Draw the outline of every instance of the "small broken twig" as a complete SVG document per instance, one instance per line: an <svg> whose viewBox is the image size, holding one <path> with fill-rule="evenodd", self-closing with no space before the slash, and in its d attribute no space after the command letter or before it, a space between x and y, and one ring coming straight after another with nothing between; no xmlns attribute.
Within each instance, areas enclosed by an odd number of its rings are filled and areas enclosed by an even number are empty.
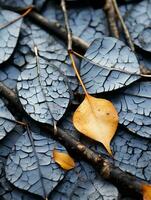
<svg viewBox="0 0 151 200"><path fill-rule="evenodd" d="M129 32L124 21L122 16L119 10L116 0L110 0L113 2L114 8L117 14L117 16L119 19L123 28L125 35L125 36L127 40L129 45L133 52L135 51L135 48L133 43Z"/></svg>
<svg viewBox="0 0 151 200"><path fill-rule="evenodd" d="M110 31L112 36L116 37L118 40L119 36L119 33L116 22L116 16L114 8L112 1L113 0L106 0L104 7L104 10L106 14L109 26Z"/></svg>

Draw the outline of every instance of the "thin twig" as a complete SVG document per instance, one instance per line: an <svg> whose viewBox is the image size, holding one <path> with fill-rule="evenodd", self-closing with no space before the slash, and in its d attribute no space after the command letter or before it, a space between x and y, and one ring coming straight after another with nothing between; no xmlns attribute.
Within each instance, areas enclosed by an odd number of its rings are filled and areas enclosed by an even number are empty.
<svg viewBox="0 0 151 200"><path fill-rule="evenodd" d="M119 33L116 22L116 15L113 5L112 0L106 0L104 7L104 10L106 14L109 26L110 31L112 36L116 37L118 40L119 36Z"/></svg>
<svg viewBox="0 0 151 200"><path fill-rule="evenodd" d="M10 25L14 23L27 15L31 12L33 7L29 7L25 12L13 20L5 24L0 26L0 30L5 28Z"/></svg>
<svg viewBox="0 0 151 200"><path fill-rule="evenodd" d="M67 33L67 36L68 40L67 38L68 44L68 50L69 52L72 48L72 37L71 30L69 24L67 12L66 7L65 1L63 0L61 0L61 5L64 16L65 25Z"/></svg>
<svg viewBox="0 0 151 200"><path fill-rule="evenodd" d="M86 96L88 97L88 93L85 87L85 85L84 85L82 80L77 69L74 58L73 57L72 51L69 51L69 56L73 67L77 77L83 89Z"/></svg>
<svg viewBox="0 0 151 200"><path fill-rule="evenodd" d="M120 21L124 31L126 39L127 39L129 45L133 52L134 50L135 52L135 48L133 43L129 32L124 21L122 16L119 10L116 0L112 0L115 10Z"/></svg>

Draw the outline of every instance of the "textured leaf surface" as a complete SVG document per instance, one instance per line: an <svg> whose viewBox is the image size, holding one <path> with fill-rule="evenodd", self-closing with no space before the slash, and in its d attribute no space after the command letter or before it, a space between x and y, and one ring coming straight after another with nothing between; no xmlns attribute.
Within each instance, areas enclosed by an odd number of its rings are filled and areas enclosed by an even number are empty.
<svg viewBox="0 0 151 200"><path fill-rule="evenodd" d="M144 180L151 183L151 144L149 140L145 138L140 137L130 132L125 129L119 129L117 132L116 136L112 141L111 145L114 159L114 165L120 168L125 172L129 172L135 176ZM93 144L89 142L89 146L97 152L101 153L106 154L102 148L103 147L99 144Z"/></svg>
<svg viewBox="0 0 151 200"><path fill-rule="evenodd" d="M16 123L10 120L15 120L14 118L7 108L2 100L0 98L0 139L3 139L7 134L9 132L14 128Z"/></svg>
<svg viewBox="0 0 151 200"><path fill-rule="evenodd" d="M16 0L1 0L1 2L0 2L4 7L4 5L6 6L13 7L17 8L15 7L20 8L25 8L31 5L35 5L37 8L41 8L43 5L45 1L46 0L20 0L22 1L18 0L20 1Z"/></svg>
<svg viewBox="0 0 151 200"><path fill-rule="evenodd" d="M139 65L136 57L134 53L121 41L111 37L104 37L100 39L97 39L93 42L92 43L88 49L85 55L85 59L82 60L81 65L80 71L81 77L85 85L88 92L91 93L99 93L101 92L114 90L122 87L128 85L138 79L139 79L139 75L132 75L132 73L137 74L139 74ZM125 72L122 71L124 70Z"/></svg>
<svg viewBox="0 0 151 200"><path fill-rule="evenodd" d="M78 84L75 75L74 71L71 66L68 56L67 52L66 47L62 42L55 37L49 34L45 31L43 30L39 27L30 23L26 23L26 26L24 23L21 32L21 38L19 47L20 51L25 57L25 62L30 63L31 56L34 52L34 46L38 47L39 56L44 58L46 60L51 63L61 71L66 78L72 90L76 89Z"/></svg>
<svg viewBox="0 0 151 200"><path fill-rule="evenodd" d="M0 195L2 200L31 200L35 199L37 200L41 200L41 199L32 195L31 195L19 190L10 184L7 180L5 176L5 173L3 168L2 171L2 172L0 176ZM4 168L4 166L2 167Z"/></svg>
<svg viewBox="0 0 151 200"><path fill-rule="evenodd" d="M103 144L111 156L112 154L110 147L110 143L116 131L118 124L118 115L116 110L112 103L109 101L104 99L98 98L93 97L89 95L86 95L84 100L80 105L75 112L73 116L73 123L77 130L85 135L90 138Z"/></svg>
<svg viewBox="0 0 151 200"><path fill-rule="evenodd" d="M117 200L119 195L117 189L111 184L102 179L101 178L90 165L86 164L88 163L81 162L76 168L68 172L67 174L61 183L56 187L54 191L50 197L51 200L100 200Z"/></svg>
<svg viewBox="0 0 151 200"><path fill-rule="evenodd" d="M115 95L116 96L112 98L112 101L116 108L119 114L119 122L124 125L130 130L135 133L144 137L146 137L151 138L151 89L151 82L142 82L144 81L135 83L130 87L125 90L119 94Z"/></svg>
<svg viewBox="0 0 151 200"><path fill-rule="evenodd" d="M116 166L118 166L123 170L131 173L137 177L145 180L149 182L151 182L151 145L150 141L144 138L141 138L130 133L125 131L126 130L120 130L117 135L114 139L112 143L114 155L115 162Z"/></svg>
<svg viewBox="0 0 151 200"><path fill-rule="evenodd" d="M18 77L20 73L20 71L15 66L11 65L7 65L5 66L1 69L0 70L0 81L1 81L7 86L12 89L16 89L17 81Z"/></svg>
<svg viewBox="0 0 151 200"><path fill-rule="evenodd" d="M145 0L135 5L129 14L126 19L126 23L129 31L133 40L136 45L145 50L150 52L151 50L151 37L150 39L151 29L150 25L151 23L151 14L150 16L151 8L151 0Z"/></svg>
<svg viewBox="0 0 151 200"><path fill-rule="evenodd" d="M55 164L53 158L52 151L55 147L57 150L57 143L45 135L41 133L37 132L33 132L29 133L25 132L18 140L15 145L12 152L9 156L7 162L6 169L6 176L9 181L17 187L21 189L25 190L31 193L37 194L45 198L46 198L58 183L64 176L64 171L59 168L57 164Z"/></svg>
<svg viewBox="0 0 151 200"><path fill-rule="evenodd" d="M44 59L39 58L39 64L37 65L35 57L30 57L29 63L27 64L25 69L22 72L18 79L18 83L17 86L19 98L23 106L26 111L31 117L37 121L44 123L47 123L52 125L62 117L69 103L69 99L70 97L68 85L64 77L58 69L51 64L47 63Z"/></svg>
<svg viewBox="0 0 151 200"><path fill-rule="evenodd" d="M73 34L85 40L86 42L91 43L94 39L99 38L103 35L108 35L108 26L105 14L103 10L99 9L94 9L90 7L86 7L84 8L80 8L68 9L68 13L70 26ZM47 6L43 13L46 18L50 20L50 21L55 20L59 21L63 26L64 24L64 19L63 14L60 8L61 7L59 7L55 5L57 3L54 1L49 1Z"/></svg>
<svg viewBox="0 0 151 200"><path fill-rule="evenodd" d="M24 130L22 126L16 125L15 127L10 133L6 135L4 139L0 141L0 157L5 158L8 156L12 149L12 148L20 136L23 134Z"/></svg>
<svg viewBox="0 0 151 200"><path fill-rule="evenodd" d="M6 174L5 173L4 168L6 161L7 156L8 156L12 149L12 148L16 142L23 133L24 131L23 127L16 125L16 126L4 139L0 141L0 196L2 199L3 200L32 200L36 198L36 200L42 200L36 196L36 197L28 193L28 194L16 188L11 184L10 184L6 178Z"/></svg>
<svg viewBox="0 0 151 200"><path fill-rule="evenodd" d="M14 23L3 28L0 28L0 64L7 60L11 55L13 52L17 42L19 34L22 21L22 18ZM6 25L7 24L18 17L19 17L19 14L16 13L8 10L0 10L0 26Z"/></svg>

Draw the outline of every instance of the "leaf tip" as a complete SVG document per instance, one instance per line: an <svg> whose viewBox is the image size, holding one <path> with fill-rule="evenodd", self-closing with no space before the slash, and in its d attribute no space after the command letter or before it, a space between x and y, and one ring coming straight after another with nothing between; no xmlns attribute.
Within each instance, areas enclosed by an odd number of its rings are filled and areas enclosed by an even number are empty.
<svg viewBox="0 0 151 200"><path fill-rule="evenodd" d="M110 146L110 142L109 144L107 143L103 144L105 147L110 156L113 157L113 154Z"/></svg>

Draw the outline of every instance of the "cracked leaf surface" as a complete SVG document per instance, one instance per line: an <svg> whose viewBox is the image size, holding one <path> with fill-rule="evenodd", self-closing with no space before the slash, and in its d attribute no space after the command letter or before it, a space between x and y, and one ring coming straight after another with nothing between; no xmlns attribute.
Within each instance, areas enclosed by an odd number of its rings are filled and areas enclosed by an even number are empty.
<svg viewBox="0 0 151 200"><path fill-rule="evenodd" d="M127 127L128 129L137 134L144 137L151 138L151 92L150 94L151 88L151 82L147 81L147 82L140 81L142 82L137 82L132 85L130 87L123 91L119 94L115 95L115 97L111 98L119 114L119 123L120 123Z"/></svg>
<svg viewBox="0 0 151 200"><path fill-rule="evenodd" d="M118 191L115 186L114 186L101 178L95 171L91 166L84 162L80 162L77 166L77 167L72 170L68 172L63 180L55 189L50 197L50 199L55 200L70 200L68 199L75 200L98 200L96 199L105 200L117 200L119 195Z"/></svg>
<svg viewBox="0 0 151 200"><path fill-rule="evenodd" d="M91 7L87 7L83 8L76 8L72 9L70 8L68 9L69 23L73 34L85 40L86 42L91 43L94 39L99 38L103 35L108 35L108 27L106 17L104 11L101 9L94 9ZM58 21L63 25L64 25L64 18L62 12L59 7L55 5L55 1L49 1L47 5L45 10L44 10L43 14L47 19L51 21L53 20Z"/></svg>
<svg viewBox="0 0 151 200"><path fill-rule="evenodd" d="M137 59L135 55L128 46L127 46L121 41L111 37L102 37L104 38L94 40L88 49L85 55L85 59L82 59L80 70L81 77L88 92L92 94L103 92L110 91L126 86L140 78L139 75L139 65ZM81 89L80 87L80 91L81 93ZM133 75L131 74L134 73Z"/></svg>
<svg viewBox="0 0 151 200"><path fill-rule="evenodd" d="M13 116L9 111L2 100L0 98L0 140L4 138L7 134L8 133L15 127L16 123L10 120L15 120Z"/></svg>
<svg viewBox="0 0 151 200"><path fill-rule="evenodd" d="M151 37L150 39L151 29L150 25L151 23L151 14L150 16L151 10L151 0L145 0L139 3L134 6L133 7L130 12L126 19L126 23L134 43L141 48L145 50L150 52L151 50Z"/></svg>
<svg viewBox="0 0 151 200"><path fill-rule="evenodd" d="M16 22L1 29L0 30L0 64L9 59L9 58L12 54L16 46L20 30L21 25L22 23L22 19L18 20ZM7 10L0 10L0 26L2 26L10 22L20 16L20 15L14 12Z"/></svg>
<svg viewBox="0 0 151 200"><path fill-rule="evenodd" d="M42 7L45 1L46 0L20 0L22 1L18 0L20 1L16 0L1 0L2 5L5 6L3 5L8 6L14 8L14 7L17 8L15 7L20 8L25 8L33 5L37 7L39 9Z"/></svg>
<svg viewBox="0 0 151 200"><path fill-rule="evenodd" d="M21 31L21 39L19 42L19 47L20 51L24 56L25 54L25 59L27 63L30 63L30 58L32 53L33 55L34 51L34 47L35 45L38 49L39 56L47 61L56 67L60 71L61 71L64 76L69 84L71 88L71 90L75 90L76 89L78 84L75 75L74 71L71 66L68 56L66 48L63 42L62 42L55 37L49 34L38 26L35 25L28 22L25 24L23 24Z"/></svg>
<svg viewBox="0 0 151 200"><path fill-rule="evenodd" d="M131 173L137 177L142 179L151 183L151 145L149 140L144 138L141 138L128 132L124 130L120 130L117 135L114 139L112 143L113 151L114 153L115 165L120 167L123 170Z"/></svg>
<svg viewBox="0 0 151 200"><path fill-rule="evenodd" d="M22 71L20 77L19 75L17 86L19 98L23 106L26 111L31 117L37 121L44 123L47 123L52 125L61 118L66 110L67 106L68 106L70 97L68 85L64 77L58 69L51 64L47 63L44 59L40 58L39 61L39 65L37 65L35 57L30 57L29 61L31 62L26 65L26 68Z"/></svg>
<svg viewBox="0 0 151 200"><path fill-rule="evenodd" d="M34 132L29 133L25 132L17 141L14 147L7 160L6 169L5 167L6 174L6 178L14 185L19 188L27 191L31 193L44 197L45 199L58 183L64 176L64 171L59 168L57 164L54 163L52 152L54 148L58 149L57 148L58 143L54 141L42 133Z"/></svg>
<svg viewBox="0 0 151 200"><path fill-rule="evenodd" d="M0 69L0 81L1 81L8 87L14 90L16 89L17 81L18 77L20 73L20 71L13 65L8 65L4 66L4 67Z"/></svg>

